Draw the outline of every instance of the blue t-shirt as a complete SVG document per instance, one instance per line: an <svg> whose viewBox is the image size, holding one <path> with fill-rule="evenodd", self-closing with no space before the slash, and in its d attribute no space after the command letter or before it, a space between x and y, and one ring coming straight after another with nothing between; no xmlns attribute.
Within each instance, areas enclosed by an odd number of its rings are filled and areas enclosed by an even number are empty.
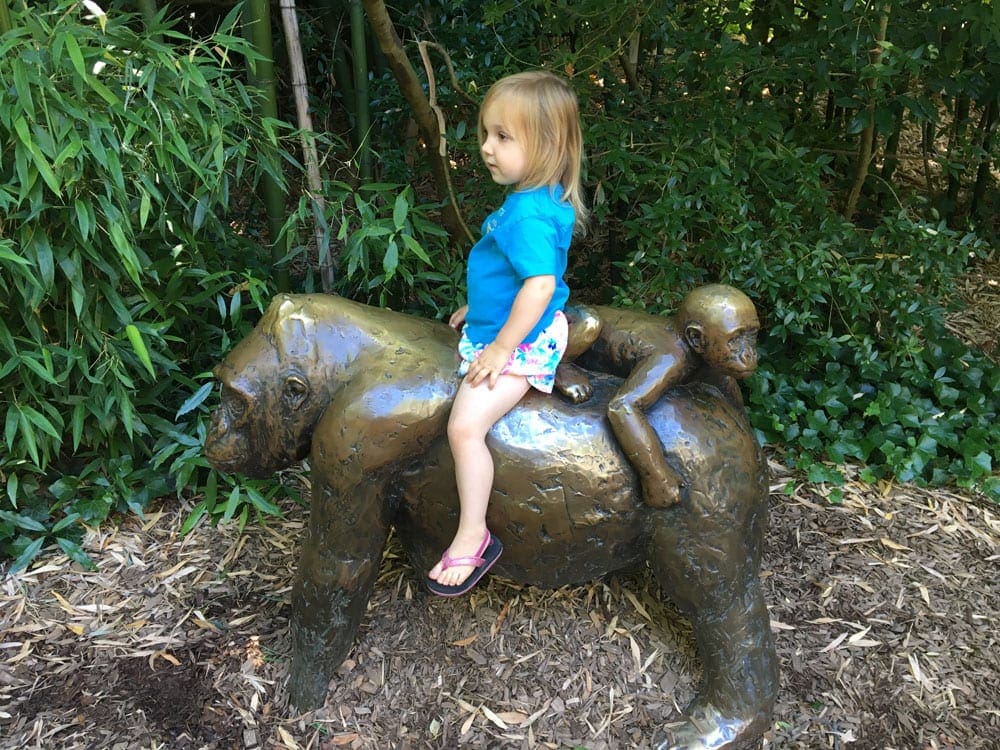
<svg viewBox="0 0 1000 750"><path fill-rule="evenodd" d="M482 225L482 237L471 249L467 268L468 310L465 332L474 344L487 344L493 341L505 323L524 280L532 276L551 275L556 278L556 287L548 306L537 324L521 343L533 341L553 320L555 313L563 308L569 296L569 290L564 278L575 219L575 211L571 204L561 201L562 186L545 186L511 193L497 211L489 215Z"/></svg>

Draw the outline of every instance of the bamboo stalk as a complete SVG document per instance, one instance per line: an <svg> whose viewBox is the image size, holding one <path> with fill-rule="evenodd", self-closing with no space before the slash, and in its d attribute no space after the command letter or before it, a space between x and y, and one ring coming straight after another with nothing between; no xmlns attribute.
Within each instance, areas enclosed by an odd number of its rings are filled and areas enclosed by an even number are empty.
<svg viewBox="0 0 1000 750"><path fill-rule="evenodd" d="M854 183L845 202L844 217L849 221L853 219L862 190L867 179L869 168L873 154L873 150L875 126L875 111L876 81L871 77L864 84L868 92L868 102L869 122L862 132L861 140L859 145L856 171ZM881 11L878 30L873 40L873 46L869 53L869 61L873 66L877 66L882 56L881 42L885 41L891 5L885 4Z"/></svg>
<svg viewBox="0 0 1000 750"><path fill-rule="evenodd" d="M0 0L0 34L8 32L12 30L13 26L9 9L7 4L7 0Z"/></svg>
<svg viewBox="0 0 1000 750"><path fill-rule="evenodd" d="M360 140L353 131L353 119L356 105L354 96L353 79L347 59L346 44L343 38L343 15L338 15L339 5L335 0L321 0L323 26L326 37L332 46L333 67L332 82L341 94L344 108L352 124L352 141L356 148Z"/></svg>
<svg viewBox="0 0 1000 750"><path fill-rule="evenodd" d="M317 244L321 282L324 292L330 292L334 281L334 266L329 255L329 242L324 242L325 202L318 158L308 100L308 87L300 40L295 0L281 0L280 6L287 50L291 70L293 91L306 169L307 188L316 218L314 233Z"/></svg>
<svg viewBox="0 0 1000 750"><path fill-rule="evenodd" d="M250 28L252 43L263 59L258 60L250 74L256 85L263 93L259 114L264 118L277 119L277 95L274 73L271 21L268 0L249 0ZM279 291L286 291L290 285L288 270L279 266L284 254L277 241L281 233L285 211L284 194L280 185L273 177L265 173L262 178L262 196L265 206L271 244L271 260L275 283Z"/></svg>
<svg viewBox="0 0 1000 750"><path fill-rule="evenodd" d="M156 0L136 0L142 15L145 27L148 32L154 25L157 12Z"/></svg>

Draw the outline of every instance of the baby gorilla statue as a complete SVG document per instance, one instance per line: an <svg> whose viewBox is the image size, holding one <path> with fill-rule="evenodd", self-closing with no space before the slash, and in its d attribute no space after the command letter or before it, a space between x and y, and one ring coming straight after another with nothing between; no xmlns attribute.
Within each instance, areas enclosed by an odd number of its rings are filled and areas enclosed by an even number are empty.
<svg viewBox="0 0 1000 750"><path fill-rule="evenodd" d="M731 286L716 284L696 288L683 299L678 311L667 319L640 312L607 307L572 306L565 310L570 321L570 338L564 362L556 373L556 389L575 404L589 399L592 390L584 372L570 363L574 361L589 369L614 374L625 379L607 408L608 417L617 440L640 477L645 504L655 507L668 507L679 501L680 487L676 472L669 465L656 435L644 414L669 387L697 380L716 386L742 413L743 402L738 381L751 376L757 365L756 339L760 326L754 305L746 295Z"/></svg>

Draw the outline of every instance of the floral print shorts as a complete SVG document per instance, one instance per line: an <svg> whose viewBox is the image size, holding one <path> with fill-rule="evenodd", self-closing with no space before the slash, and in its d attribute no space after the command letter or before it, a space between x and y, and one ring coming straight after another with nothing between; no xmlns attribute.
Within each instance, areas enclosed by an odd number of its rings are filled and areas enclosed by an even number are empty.
<svg viewBox="0 0 1000 750"><path fill-rule="evenodd" d="M534 341L521 344L515 349L501 373L525 376L529 385L545 393L551 393L554 387L555 371L567 347L568 333L568 322L562 311L557 311L551 324L540 332ZM462 360L457 374L464 376L468 371L470 363L476 359L485 348L487 344L474 344L463 331L458 348Z"/></svg>

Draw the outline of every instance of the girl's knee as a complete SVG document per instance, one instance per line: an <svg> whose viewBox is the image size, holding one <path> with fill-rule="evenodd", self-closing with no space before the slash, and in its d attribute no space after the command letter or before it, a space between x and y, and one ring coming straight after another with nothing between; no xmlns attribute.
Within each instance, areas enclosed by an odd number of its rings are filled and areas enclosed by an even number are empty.
<svg viewBox="0 0 1000 750"><path fill-rule="evenodd" d="M478 434L482 431L475 416L464 412L457 412L453 410L449 419L447 430L447 435L450 443L454 444L460 442L464 443L470 440L483 438L485 436Z"/></svg>

